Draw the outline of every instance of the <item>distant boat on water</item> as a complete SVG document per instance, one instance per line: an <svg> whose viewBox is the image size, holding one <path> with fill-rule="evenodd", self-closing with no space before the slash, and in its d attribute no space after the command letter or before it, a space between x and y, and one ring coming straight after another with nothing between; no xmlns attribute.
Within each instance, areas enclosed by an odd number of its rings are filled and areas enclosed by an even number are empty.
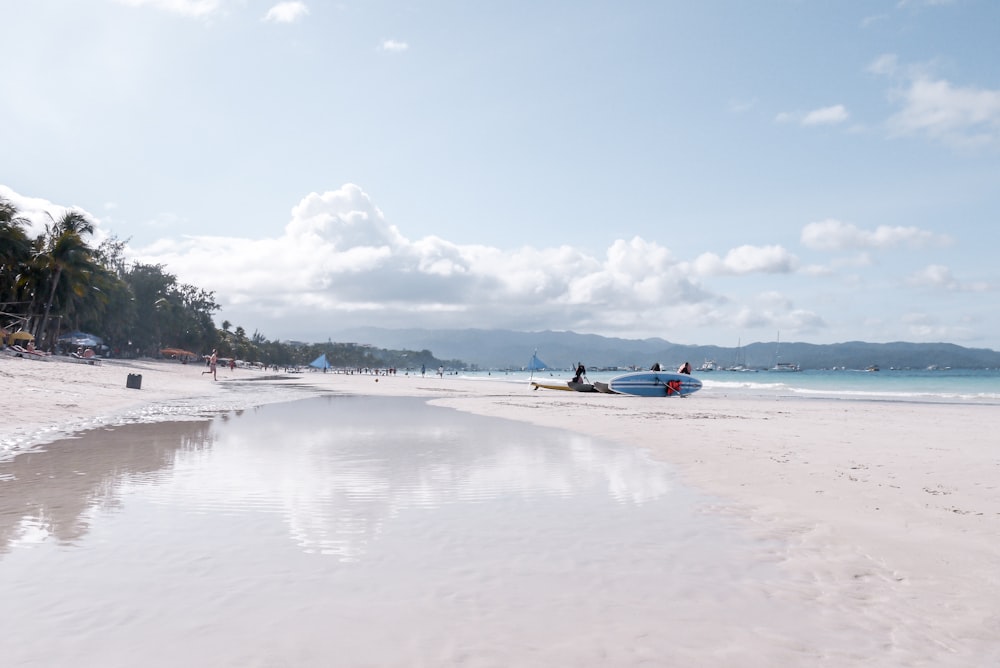
<svg viewBox="0 0 1000 668"><path fill-rule="evenodd" d="M784 372L795 372L802 371L798 364L794 363L782 362L777 362L769 371Z"/></svg>
<svg viewBox="0 0 1000 668"><path fill-rule="evenodd" d="M785 362L781 362L779 350L780 346L780 332L779 331L776 342L775 355L775 362L769 371L782 372L797 372L802 370L797 363Z"/></svg>
<svg viewBox="0 0 1000 668"><path fill-rule="evenodd" d="M733 365L725 368L726 371L736 372L749 371L745 364L745 358L742 353L741 339L738 339L738 344L736 350L735 360Z"/></svg>
<svg viewBox="0 0 1000 668"><path fill-rule="evenodd" d="M545 370L549 368L537 355L537 350L535 350L526 368L531 372L530 377L532 378L535 371Z"/></svg>

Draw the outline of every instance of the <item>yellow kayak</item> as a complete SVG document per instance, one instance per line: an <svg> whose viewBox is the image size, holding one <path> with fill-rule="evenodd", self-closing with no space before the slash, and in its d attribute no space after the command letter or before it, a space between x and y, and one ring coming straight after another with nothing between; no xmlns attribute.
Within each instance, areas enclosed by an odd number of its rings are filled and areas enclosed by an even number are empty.
<svg viewBox="0 0 1000 668"><path fill-rule="evenodd" d="M532 382L533 389L536 390L540 388L547 389L569 391L573 391L565 381L557 384L553 383L546 383Z"/></svg>

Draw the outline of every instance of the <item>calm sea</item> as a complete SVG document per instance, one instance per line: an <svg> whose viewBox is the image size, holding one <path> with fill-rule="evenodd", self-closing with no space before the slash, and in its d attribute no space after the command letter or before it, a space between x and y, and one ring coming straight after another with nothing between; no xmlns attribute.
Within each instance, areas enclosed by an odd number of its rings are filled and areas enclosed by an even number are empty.
<svg viewBox="0 0 1000 668"><path fill-rule="evenodd" d="M1000 370L937 369L903 370L888 369L875 372L855 370L810 370L794 372L751 371L737 372L721 371L695 372L694 376L703 381L703 393L772 397L785 396L871 400L1000 404ZM545 380L569 380L572 376L572 370L534 372L484 372L465 374L471 378L486 378L525 384L530 378ZM593 371L586 375L592 381L605 381L621 373Z"/></svg>

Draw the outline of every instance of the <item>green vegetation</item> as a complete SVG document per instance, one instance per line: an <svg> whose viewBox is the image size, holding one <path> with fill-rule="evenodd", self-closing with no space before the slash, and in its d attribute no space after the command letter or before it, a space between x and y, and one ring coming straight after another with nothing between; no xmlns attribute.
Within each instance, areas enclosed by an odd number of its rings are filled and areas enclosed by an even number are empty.
<svg viewBox="0 0 1000 668"><path fill-rule="evenodd" d="M7 331L24 330L33 334L38 349L54 351L59 335L74 330L100 335L114 357L158 357L165 348L179 348L200 355L217 348L220 357L231 357L248 362L282 366L305 365L324 353L332 367L417 369L421 366L464 368L463 362L438 360L428 351L389 351L354 343L311 344L270 341L256 330L249 338L241 325L234 328L227 319L216 329L212 317L220 308L211 292L180 282L162 266L127 262L124 256L126 242L112 236L95 248L90 242L95 226L80 213L71 211L46 226L45 232L32 239L26 232L28 222L12 203L0 197L0 323Z"/></svg>

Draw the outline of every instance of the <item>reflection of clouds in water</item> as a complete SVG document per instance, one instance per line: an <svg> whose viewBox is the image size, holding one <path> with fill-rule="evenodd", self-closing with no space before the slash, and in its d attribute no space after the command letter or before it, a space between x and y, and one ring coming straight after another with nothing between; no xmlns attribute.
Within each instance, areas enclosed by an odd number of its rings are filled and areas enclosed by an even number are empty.
<svg viewBox="0 0 1000 668"><path fill-rule="evenodd" d="M371 399L352 397L326 398L260 408L213 430L216 441L212 450L182 452L170 480L152 493L170 504L185 504L213 512L260 511L281 514L295 543L305 550L353 560L363 554L386 521L406 511L505 499L528 499L541 496L566 498L600 489L621 503L641 504L661 497L671 490L665 470L636 451L597 443L587 437L433 407L418 399Z"/></svg>
<svg viewBox="0 0 1000 668"><path fill-rule="evenodd" d="M51 526L50 522L47 518L40 516L23 517L12 530L8 545L10 549L43 543L51 534Z"/></svg>
<svg viewBox="0 0 1000 668"><path fill-rule="evenodd" d="M591 439L584 437L574 437L570 443L574 461L582 466L589 465L606 477L610 496L621 502L628 502L638 505L656 500L670 492L670 482L665 474L663 465L650 461L646 455L636 449L612 449L606 445L596 443Z"/></svg>

